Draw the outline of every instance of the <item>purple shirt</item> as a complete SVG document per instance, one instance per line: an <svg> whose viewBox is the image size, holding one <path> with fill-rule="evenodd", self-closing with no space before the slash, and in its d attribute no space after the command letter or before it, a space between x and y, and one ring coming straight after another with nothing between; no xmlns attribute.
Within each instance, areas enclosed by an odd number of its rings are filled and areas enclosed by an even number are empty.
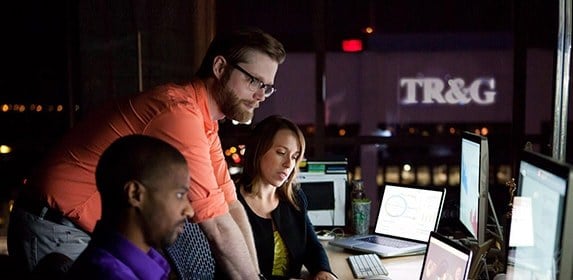
<svg viewBox="0 0 573 280"><path fill-rule="evenodd" d="M159 252L152 248L147 254L119 234L114 232L107 232L102 225L98 222L94 231L93 237L85 251L81 254L70 269L69 272L70 279L147 279L151 280L164 279L168 279L170 270L169 263Z"/></svg>

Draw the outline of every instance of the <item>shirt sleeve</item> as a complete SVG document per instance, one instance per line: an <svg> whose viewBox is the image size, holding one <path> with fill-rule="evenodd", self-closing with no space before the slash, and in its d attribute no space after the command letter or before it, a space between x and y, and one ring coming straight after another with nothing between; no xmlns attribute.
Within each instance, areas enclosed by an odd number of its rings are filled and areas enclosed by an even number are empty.
<svg viewBox="0 0 573 280"><path fill-rule="evenodd" d="M188 196L195 212L194 221L201 222L227 213L229 209L226 201L226 195L232 187L234 193L234 184L231 179L225 164L217 131L206 131L203 117L200 110L193 104L179 104L156 117L145 130L145 134L159 138L171 144L180 150L186 159L190 173L190 189Z"/></svg>
<svg viewBox="0 0 573 280"><path fill-rule="evenodd" d="M229 204L237 200L237 196L236 187L230 176L227 163L224 156L221 144L220 139L216 134L212 140L213 144L211 146L211 160L213 165L214 173L224 194L225 201Z"/></svg>

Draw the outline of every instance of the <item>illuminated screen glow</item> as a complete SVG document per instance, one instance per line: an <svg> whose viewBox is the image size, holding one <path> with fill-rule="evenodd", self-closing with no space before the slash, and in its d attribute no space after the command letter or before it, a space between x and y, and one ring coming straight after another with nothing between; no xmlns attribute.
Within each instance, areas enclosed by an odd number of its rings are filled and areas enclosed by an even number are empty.
<svg viewBox="0 0 573 280"><path fill-rule="evenodd" d="M520 200L530 207L531 211L523 211L531 216L520 219L512 220L510 231L510 247L508 259L507 279L556 279L560 254L564 212L567 183L566 179L557 175L552 171L522 160L520 166L518 187ZM528 230L532 231L532 239L525 243L515 239L516 234L525 229L520 229L518 225L530 224ZM524 220L529 223L519 223Z"/></svg>
<svg viewBox="0 0 573 280"><path fill-rule="evenodd" d="M461 165L460 172L460 201L459 218L461 222L474 238L478 238L479 193L480 155L480 145L467 139L462 139Z"/></svg>

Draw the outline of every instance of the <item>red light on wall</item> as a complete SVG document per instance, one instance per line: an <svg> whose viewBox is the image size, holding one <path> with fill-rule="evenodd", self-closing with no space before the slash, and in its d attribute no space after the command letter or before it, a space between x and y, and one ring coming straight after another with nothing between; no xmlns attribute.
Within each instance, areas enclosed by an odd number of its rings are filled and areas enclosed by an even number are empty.
<svg viewBox="0 0 573 280"><path fill-rule="evenodd" d="M342 41L342 48L344 52L359 52L363 50L363 48L362 41L359 39L348 39Z"/></svg>

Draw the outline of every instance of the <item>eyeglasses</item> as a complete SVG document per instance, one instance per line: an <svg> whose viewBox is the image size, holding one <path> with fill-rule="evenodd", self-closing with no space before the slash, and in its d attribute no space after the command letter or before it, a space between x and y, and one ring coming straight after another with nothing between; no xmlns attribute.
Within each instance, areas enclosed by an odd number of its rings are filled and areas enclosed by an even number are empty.
<svg viewBox="0 0 573 280"><path fill-rule="evenodd" d="M250 79L249 84L249 89L253 91L256 91L260 89L263 89L263 94L264 92L265 97L270 97L276 90L277 89L273 86L275 85L265 84L241 67L236 64L229 64L232 66L236 69L243 73L245 75Z"/></svg>

